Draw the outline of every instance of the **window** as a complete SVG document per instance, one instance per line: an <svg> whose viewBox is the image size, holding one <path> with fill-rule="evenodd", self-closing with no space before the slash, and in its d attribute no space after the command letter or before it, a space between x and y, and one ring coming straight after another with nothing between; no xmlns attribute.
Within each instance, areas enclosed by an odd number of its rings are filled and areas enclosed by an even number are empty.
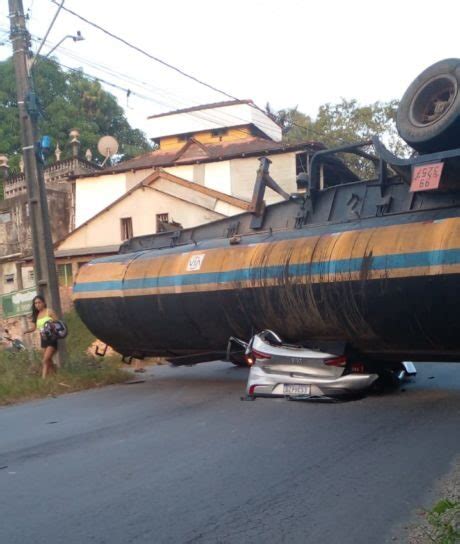
<svg viewBox="0 0 460 544"><path fill-rule="evenodd" d="M156 214L156 232L162 232L166 231L164 223L165 224L169 222L169 214L167 213Z"/></svg>
<svg viewBox="0 0 460 544"><path fill-rule="evenodd" d="M33 269L32 269L28 271L28 280L30 281L34 281L35 279L35 273Z"/></svg>
<svg viewBox="0 0 460 544"><path fill-rule="evenodd" d="M228 133L228 129L224 128L220 128L211 131L211 136L218 139L220 141L222 141L222 137Z"/></svg>
<svg viewBox="0 0 460 544"><path fill-rule="evenodd" d="M73 282L72 265L70 262L65 264L59 264L57 267L59 285L64 286L72 286Z"/></svg>
<svg viewBox="0 0 460 544"><path fill-rule="evenodd" d="M122 241L127 240L133 237L133 232L132 219L131 217L127 217L125 218L121 218L121 237Z"/></svg>
<svg viewBox="0 0 460 544"><path fill-rule="evenodd" d="M300 190L308 188L309 180L308 182L310 171L310 158L307 152L296 153L296 174L297 188Z"/></svg>
<svg viewBox="0 0 460 544"><path fill-rule="evenodd" d="M6 284L9 284L14 283L15 276L13 275L15 274L6 274L4 278Z"/></svg>
<svg viewBox="0 0 460 544"><path fill-rule="evenodd" d="M7 223L11 221L11 213L9 212L1 212L0 215L0 223Z"/></svg>
<svg viewBox="0 0 460 544"><path fill-rule="evenodd" d="M309 173L309 166L310 158L307 152L296 153L296 174L305 173Z"/></svg>

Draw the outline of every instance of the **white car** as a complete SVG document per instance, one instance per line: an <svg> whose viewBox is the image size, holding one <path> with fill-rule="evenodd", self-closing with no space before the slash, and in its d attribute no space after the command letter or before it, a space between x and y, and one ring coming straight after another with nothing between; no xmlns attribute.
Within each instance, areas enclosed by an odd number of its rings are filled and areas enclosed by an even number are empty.
<svg viewBox="0 0 460 544"><path fill-rule="evenodd" d="M247 364L250 368L246 392L249 398L262 397L285 397L299 399L330 398L341 398L357 396L370 389L383 375L377 371L366 372L366 365L348 362L346 356L333 354L284 343L273 331L265 330L252 337L248 343L233 337L229 340L227 355L231 359L231 347L234 342L244 349L244 356ZM415 375L416 371L412 363L408 363L407 369L402 363L396 371L391 369L391 375L398 379L411 375Z"/></svg>

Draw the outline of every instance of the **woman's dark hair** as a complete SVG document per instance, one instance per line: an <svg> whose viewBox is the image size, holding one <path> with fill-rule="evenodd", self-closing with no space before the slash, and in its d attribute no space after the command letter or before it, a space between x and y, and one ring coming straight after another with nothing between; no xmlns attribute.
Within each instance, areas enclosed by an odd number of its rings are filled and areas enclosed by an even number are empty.
<svg viewBox="0 0 460 544"><path fill-rule="evenodd" d="M47 307L46 302L43 296L39 295L37 295L33 298L32 303L32 322L35 323L37 322L37 319L39 311L36 309L35 304L36 300L39 300L43 302L45 308Z"/></svg>

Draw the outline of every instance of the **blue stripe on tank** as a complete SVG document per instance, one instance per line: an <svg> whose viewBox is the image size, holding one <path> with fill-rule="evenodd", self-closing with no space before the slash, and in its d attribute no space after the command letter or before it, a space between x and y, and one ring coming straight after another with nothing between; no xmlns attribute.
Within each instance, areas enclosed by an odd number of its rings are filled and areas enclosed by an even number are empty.
<svg viewBox="0 0 460 544"><path fill-rule="evenodd" d="M232 282L257 282L276 278L326 275L359 272L363 267L364 258L344 259L330 261L247 268L225 271L220 271L205 273L193 273L170 276L151 277L124 280L115 280L79 283L74 286L74 292L78 293L98 291L105 291L170 287L206 284L222 284ZM365 271L389 270L458 264L460 263L460 249L451 249L412 253L396 254L372 257L366 257Z"/></svg>

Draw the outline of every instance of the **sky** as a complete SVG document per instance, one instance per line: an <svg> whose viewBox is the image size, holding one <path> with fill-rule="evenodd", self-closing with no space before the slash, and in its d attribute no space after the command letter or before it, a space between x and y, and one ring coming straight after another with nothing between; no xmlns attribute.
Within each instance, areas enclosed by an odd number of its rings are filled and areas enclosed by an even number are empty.
<svg viewBox="0 0 460 544"><path fill-rule="evenodd" d="M458 38L460 2L443 0L431 1L423 0L349 1L327 0L316 2L296 0L235 0L228 2L205 0L168 0L163 2L143 0L65 0L65 6L138 47L236 98L250 99L263 108L268 101L274 109L295 107L314 118L320 104L354 98L363 104L400 98L412 80L429 65L444 58L460 56L460 42ZM61 64L75 68L81 67L88 74L120 86L122 91L103 83L104 88L116 96L132 125L150 136L147 116L180 108L229 99L228 97L190 80L135 51L66 12L61 11L42 50L44 55L66 35L75 35L78 29L85 39L76 43L67 38L53 55ZM28 28L33 38L33 48L36 52L58 7L51 0L23 0L25 11L29 13ZM11 47L7 40L9 25L7 0L0 0L0 45L0 61L11 55Z"/></svg>

